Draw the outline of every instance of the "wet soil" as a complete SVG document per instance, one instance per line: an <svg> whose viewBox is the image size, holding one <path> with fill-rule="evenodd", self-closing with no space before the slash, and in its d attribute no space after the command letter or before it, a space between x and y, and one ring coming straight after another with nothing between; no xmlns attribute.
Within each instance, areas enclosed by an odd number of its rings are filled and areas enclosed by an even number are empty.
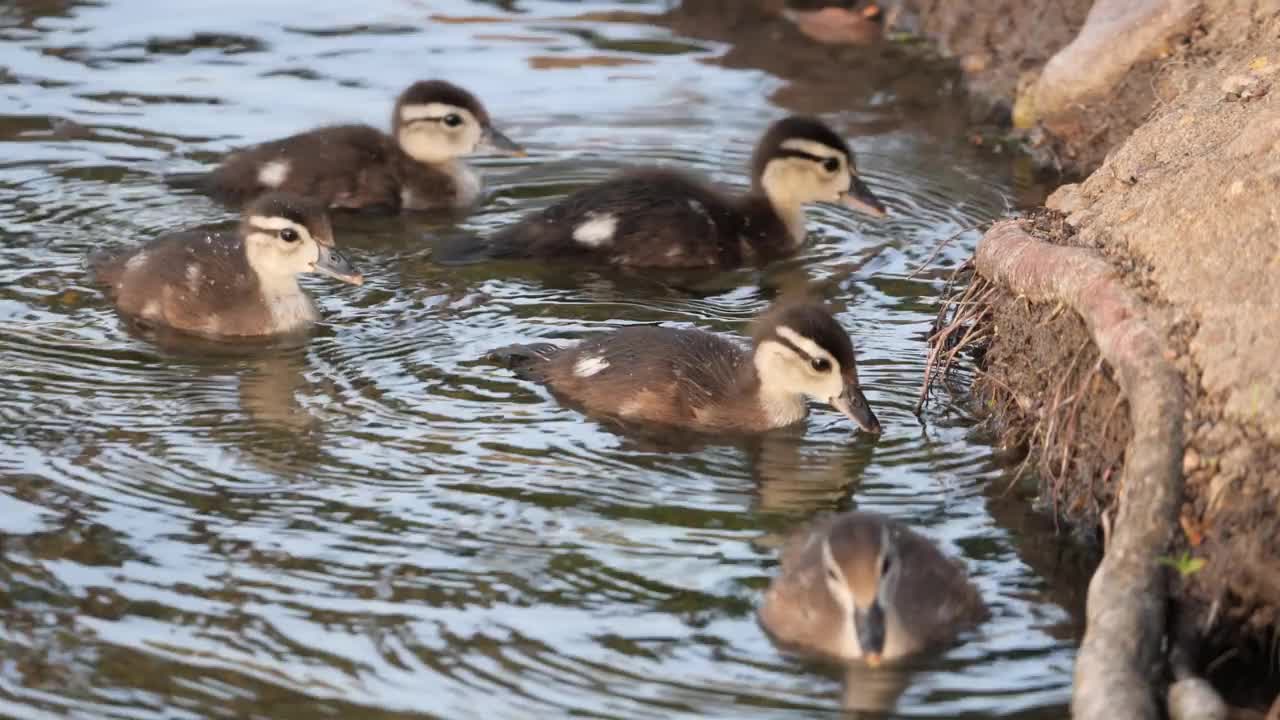
<svg viewBox="0 0 1280 720"><path fill-rule="evenodd" d="M948 0L910 0L906 4L915 16L915 28L935 43L939 50L954 60L962 73L973 102L973 116L1007 124L1020 84L1027 82L1054 54L1070 42L1082 26L1093 0L993 0L959 3Z"/></svg>
<svg viewBox="0 0 1280 720"><path fill-rule="evenodd" d="M990 342L977 350L982 371L974 385L975 395L1004 448L1031 450L1018 473L1034 466L1039 483L1039 503L1081 537L1101 544L1108 514L1112 512L1126 446L1132 433L1128 408L1109 366L1101 360L1084 323L1074 312L1043 303L1032 303L1005 293L997 293L989 305ZM1069 246L1072 233L1059 214L1039 212L1023 224L1035 236Z"/></svg>

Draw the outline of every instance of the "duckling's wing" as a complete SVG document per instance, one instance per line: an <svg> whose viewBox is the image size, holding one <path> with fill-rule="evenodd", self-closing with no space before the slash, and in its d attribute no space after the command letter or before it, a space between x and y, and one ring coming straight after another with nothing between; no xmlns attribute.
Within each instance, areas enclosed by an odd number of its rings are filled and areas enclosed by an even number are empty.
<svg viewBox="0 0 1280 720"><path fill-rule="evenodd" d="M554 391L594 412L650 422L684 425L694 424L699 410L726 394L739 375L747 352L735 343L713 334L695 330L643 326L626 328L576 345L552 356L543 368L545 380Z"/></svg>
<svg viewBox="0 0 1280 720"><path fill-rule="evenodd" d="M239 234L196 231L192 230L164 235L144 245L127 249L110 257L95 275L97 281L109 286L119 308L127 314L139 315L149 306L159 307L172 324L180 325L185 318L198 325L207 317L243 303L246 293L253 289L256 281L250 273Z"/></svg>
<svg viewBox="0 0 1280 720"><path fill-rule="evenodd" d="M135 278L131 284L143 283L150 285L161 282L167 268L185 265L183 255L187 246L200 239L200 233L192 231L165 234L144 244L103 249L91 252L86 259L86 265L92 276L93 281L114 291L120 290L126 273L133 273Z"/></svg>
<svg viewBox="0 0 1280 720"><path fill-rule="evenodd" d="M684 267L717 264L723 260L722 236L737 234L731 229L735 215L733 206L701 181L667 169L631 172L581 190L493 235L487 243L493 257L592 257L612 263L645 266Z"/></svg>
<svg viewBox="0 0 1280 720"><path fill-rule="evenodd" d="M922 645L932 645L948 641L958 632L975 624L987 616L986 608L976 587L970 582L962 565L947 556L927 539L904 527L898 526L892 531L898 535L899 559L902 565L896 593L899 598L897 606L903 626L913 629Z"/></svg>
<svg viewBox="0 0 1280 720"><path fill-rule="evenodd" d="M321 200L330 206L351 209L377 207L398 210L400 203L399 184L396 178L398 156L388 137L377 129L363 125L347 125L321 128L243 149L230 154L207 178L206 192L228 203L242 205L263 192L275 190L289 192Z"/></svg>

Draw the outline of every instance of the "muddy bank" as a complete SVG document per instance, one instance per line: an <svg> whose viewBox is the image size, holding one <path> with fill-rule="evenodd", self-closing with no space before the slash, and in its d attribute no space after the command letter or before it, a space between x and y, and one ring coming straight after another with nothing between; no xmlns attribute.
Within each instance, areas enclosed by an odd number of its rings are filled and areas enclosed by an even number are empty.
<svg viewBox="0 0 1280 720"><path fill-rule="evenodd" d="M1163 631L1174 646L1187 648L1189 669L1205 674L1235 702L1260 709L1275 701L1280 611L1280 304L1280 221L1275 200L1280 189L1280 103L1270 91L1280 72L1280 4L1243 2L1132 3L1119 10L1100 0L1079 36L1040 68L1021 78L1014 90L1014 122L1034 128L1076 170L1096 169L1083 182L1062 187L1046 203L1053 212L1023 223L1023 230L1051 245L1085 248L1108 263L1111 273L1142 302L1141 314L1164 342L1166 358L1178 369L1185 404L1181 442L1165 450L1180 462L1179 510L1167 529L1168 593L1173 610ZM1051 505L1083 531L1111 541L1118 531L1126 452L1117 452L1117 433L1132 432L1107 420L1132 400L1107 381L1107 363L1089 367L1098 352L1062 303L1029 303L1007 285L987 295L987 333L980 351L985 374L978 386L1008 442L1028 441ZM996 73L983 88L1009 87Z"/></svg>

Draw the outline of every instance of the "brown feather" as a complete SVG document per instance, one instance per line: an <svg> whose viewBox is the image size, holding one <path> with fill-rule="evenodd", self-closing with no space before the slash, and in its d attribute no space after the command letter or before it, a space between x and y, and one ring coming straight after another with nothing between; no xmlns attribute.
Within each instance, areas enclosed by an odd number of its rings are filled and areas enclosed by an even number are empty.
<svg viewBox="0 0 1280 720"><path fill-rule="evenodd" d="M708 430L723 429L749 429L751 412L759 413L754 393L758 386L747 349L720 336L702 331L653 327L629 327L558 351L531 369L533 375L547 384L556 394L592 413L619 417L623 419ZM585 374L578 369L581 362L608 363L596 372Z"/></svg>
<svg viewBox="0 0 1280 720"><path fill-rule="evenodd" d="M492 257L513 258L572 257L618 265L675 268L718 266L730 267L756 261L763 262L779 257L791 242L786 229L763 196L751 195L740 197L726 196L694 176L668 169L650 168L629 171L596 185L581 190L493 235L488 242ZM608 242L596 248L575 240L574 233L583 224L599 218L615 218L616 224Z"/></svg>
<svg viewBox="0 0 1280 720"><path fill-rule="evenodd" d="M333 208L396 212L401 210L403 191L408 190L416 197L437 200L441 208L453 205L457 194L455 183L447 172L415 161L403 152L391 137L372 127L364 125L343 125L321 128L253 146L231 154L207 178L206 191L228 203L240 206L267 191L278 190L316 199ZM282 183L274 187L262 184L258 175L264 166L275 161L289 163Z"/></svg>

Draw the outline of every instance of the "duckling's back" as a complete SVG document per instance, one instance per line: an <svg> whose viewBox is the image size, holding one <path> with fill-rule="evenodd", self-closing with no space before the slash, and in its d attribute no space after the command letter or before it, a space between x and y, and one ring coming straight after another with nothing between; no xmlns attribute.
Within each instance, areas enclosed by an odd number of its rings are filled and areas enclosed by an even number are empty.
<svg viewBox="0 0 1280 720"><path fill-rule="evenodd" d="M741 407L753 398L734 394L750 358L746 350L732 342L704 331L644 326L626 328L564 348L546 344L514 346L490 353L490 358L504 362L523 375L547 384L557 395L593 414L663 425L700 428L706 430L749 427L754 419Z"/></svg>
<svg viewBox="0 0 1280 720"><path fill-rule="evenodd" d="M316 199L331 207L346 208L383 208L397 211L401 205L399 156L390 139L378 129L364 125L345 125L321 128L236 151L227 157L220 166L207 176L205 191L227 203L240 206L265 192L278 190Z"/></svg>
<svg viewBox="0 0 1280 720"><path fill-rule="evenodd" d="M664 168L630 171L592 187L588 187L492 236L488 242L489 253L498 258L579 257L621 265L678 268L741 264L743 253L739 236L744 227L736 198L726 197L694 177Z"/></svg>
<svg viewBox="0 0 1280 720"><path fill-rule="evenodd" d="M267 324L270 312L261 304L257 278L245 259L242 241L236 234L189 231L169 234L143 246L98 253L90 257L89 266L95 281L104 286L123 315L165 324L179 330L209 334L249 335L258 334L258 326Z"/></svg>

